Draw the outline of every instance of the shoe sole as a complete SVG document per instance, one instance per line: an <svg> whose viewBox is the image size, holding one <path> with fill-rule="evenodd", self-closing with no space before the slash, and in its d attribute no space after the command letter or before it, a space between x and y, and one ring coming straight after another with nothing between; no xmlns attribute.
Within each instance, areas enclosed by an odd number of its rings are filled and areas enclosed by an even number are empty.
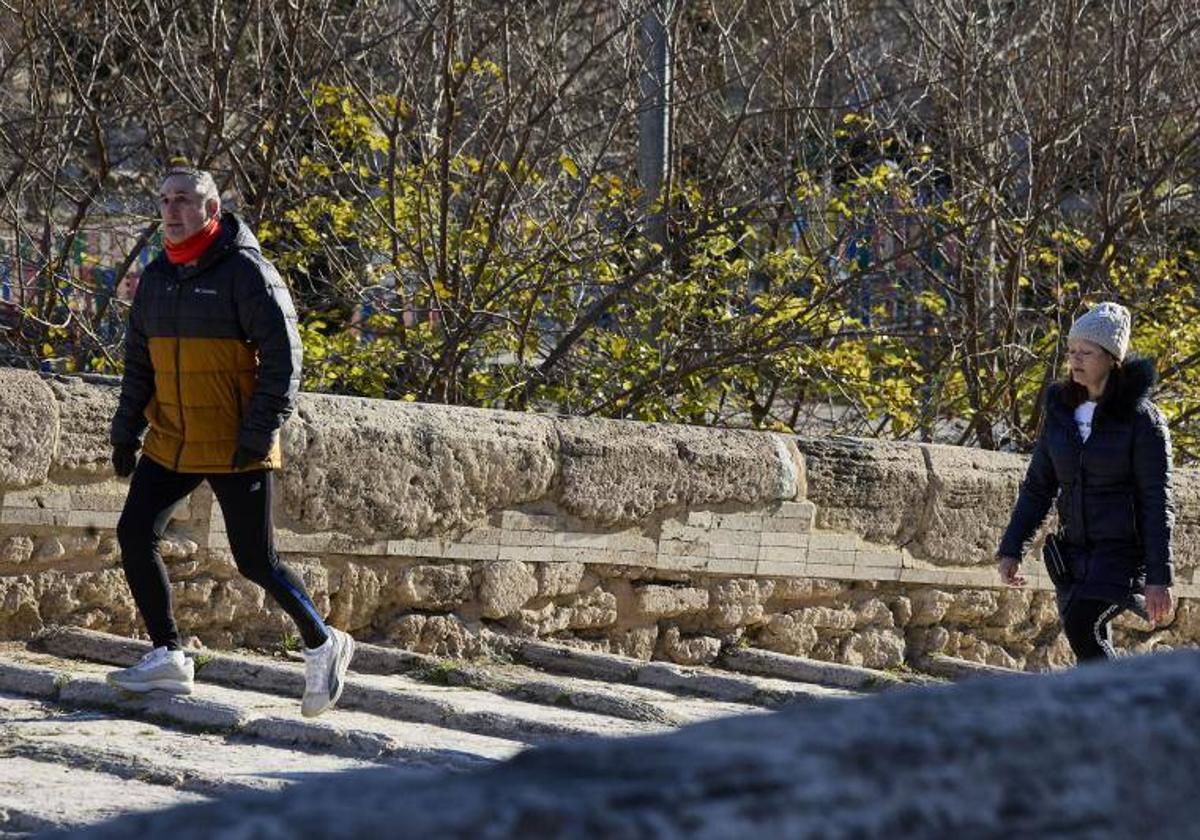
<svg viewBox="0 0 1200 840"><path fill-rule="evenodd" d="M141 694L157 690L177 695L189 695L193 693L193 684L175 680L158 680L140 683L124 683L114 677L107 677L106 682L111 686L124 691Z"/></svg>

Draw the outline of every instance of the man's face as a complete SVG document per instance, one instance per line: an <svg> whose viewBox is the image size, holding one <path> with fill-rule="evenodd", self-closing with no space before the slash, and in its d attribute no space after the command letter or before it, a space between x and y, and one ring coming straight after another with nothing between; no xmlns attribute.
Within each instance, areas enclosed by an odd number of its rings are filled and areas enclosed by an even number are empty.
<svg viewBox="0 0 1200 840"><path fill-rule="evenodd" d="M200 230L216 212L215 202L210 202L210 206L206 207L201 197L187 178L181 175L174 175L167 178L161 186L159 204L164 236L169 243L176 244L187 239Z"/></svg>

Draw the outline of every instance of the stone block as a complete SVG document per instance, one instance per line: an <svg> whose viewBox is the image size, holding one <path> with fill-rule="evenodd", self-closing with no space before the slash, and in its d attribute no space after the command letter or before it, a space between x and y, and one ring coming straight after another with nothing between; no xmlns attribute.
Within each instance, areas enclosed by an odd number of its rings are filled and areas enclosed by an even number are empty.
<svg viewBox="0 0 1200 840"><path fill-rule="evenodd" d="M79 511L68 511L66 524L68 527L89 528L115 530L121 514L117 512L86 510Z"/></svg>
<svg viewBox="0 0 1200 840"><path fill-rule="evenodd" d="M861 544L861 540L852 534L821 532L814 532L809 535L809 545L810 549L856 550Z"/></svg>
<svg viewBox="0 0 1200 840"><path fill-rule="evenodd" d="M423 539L406 539L391 540L387 541L387 554L397 556L422 557L429 557L434 558L443 556L444 544L441 540Z"/></svg>
<svg viewBox="0 0 1200 840"><path fill-rule="evenodd" d="M27 490L10 490L0 498L0 506L11 508L27 508L61 510L68 510L73 507L71 495L69 491L50 488L39 488Z"/></svg>
<svg viewBox="0 0 1200 840"><path fill-rule="evenodd" d="M711 636L682 637L677 627L670 627L660 636L659 643L663 655L668 660L677 664L695 666L712 664L721 652L721 640Z"/></svg>
<svg viewBox="0 0 1200 840"><path fill-rule="evenodd" d="M714 530L723 531L753 531L757 532L763 530L764 516L759 513L736 512L738 513L720 513L714 514L712 526Z"/></svg>
<svg viewBox="0 0 1200 840"><path fill-rule="evenodd" d="M64 510L54 510L35 508L6 508L0 509L0 524L9 525L44 526L61 527L66 526L69 512Z"/></svg>
<svg viewBox="0 0 1200 840"><path fill-rule="evenodd" d="M550 558L555 562L610 563L617 552L604 549L588 547L577 547L555 546L550 548Z"/></svg>
<svg viewBox="0 0 1200 840"><path fill-rule="evenodd" d="M548 563L559 562L554 555L554 548L547 546L534 546L502 545L497 548L497 559L503 561L508 560L528 562L544 562Z"/></svg>
<svg viewBox="0 0 1200 840"><path fill-rule="evenodd" d="M585 571L585 567L581 562L540 563L536 570L539 585L538 594L543 597L556 597L578 593Z"/></svg>
<svg viewBox="0 0 1200 840"><path fill-rule="evenodd" d="M806 547L769 546L765 545L759 548L758 557L759 561L802 563L807 562L808 552Z"/></svg>
<svg viewBox="0 0 1200 840"><path fill-rule="evenodd" d="M403 571L399 588L403 605L425 609L451 609L461 604L472 596L471 571L468 566L459 564L416 565Z"/></svg>
<svg viewBox="0 0 1200 840"><path fill-rule="evenodd" d="M125 504L127 488L116 488L116 492L92 492L73 490L68 493L68 498L63 506L75 510L115 511L120 512ZM172 514L173 519L181 519L180 512L187 514L188 506L184 504L179 506Z"/></svg>
<svg viewBox="0 0 1200 840"><path fill-rule="evenodd" d="M764 547L788 547L794 549L807 549L810 544L808 534L793 532L778 532L768 531L761 534L760 545Z"/></svg>
<svg viewBox="0 0 1200 840"><path fill-rule="evenodd" d="M0 564L15 566L26 563L35 556L35 542L32 537L24 535L14 535L0 539ZM62 548L61 544L55 539L60 549Z"/></svg>
<svg viewBox="0 0 1200 840"><path fill-rule="evenodd" d="M332 541L332 535L319 533L315 534L299 534L280 529L276 531L275 542L278 550L288 552L319 554L323 554L329 551ZM219 542L224 546L228 546L228 537L223 527L210 531L209 543L210 547L217 547Z"/></svg>
<svg viewBox="0 0 1200 840"><path fill-rule="evenodd" d="M553 535L555 546L605 549L610 547L609 542L609 535L604 533L566 532L560 531Z"/></svg>
<svg viewBox="0 0 1200 840"><path fill-rule="evenodd" d="M505 530L500 533L500 545L518 547L550 546L554 545L554 536L552 532L519 531Z"/></svg>
<svg viewBox="0 0 1200 840"><path fill-rule="evenodd" d="M17 488L44 483L47 479L59 434L59 406L53 392L40 377L32 372L8 368L0 368L0 429L4 430L0 437L0 488Z"/></svg>
<svg viewBox="0 0 1200 840"><path fill-rule="evenodd" d="M651 566L655 568L685 571L705 571L709 557L705 555L693 556L667 554L660 552L655 557Z"/></svg>
<svg viewBox="0 0 1200 840"><path fill-rule="evenodd" d="M662 523L660 531L660 539L668 539L686 541L707 541L713 530L707 526L697 526L684 523L674 519L668 519Z"/></svg>
<svg viewBox="0 0 1200 840"><path fill-rule="evenodd" d="M817 524L823 528L856 534L871 542L886 545L902 545L913 541L923 526L929 496L936 491L932 484L925 454L920 444L823 437L797 439L797 444L804 453L808 471L808 499L817 505Z"/></svg>
<svg viewBox="0 0 1200 840"><path fill-rule="evenodd" d="M926 444L923 448L935 492L930 496L931 503L912 542L921 555L941 563L968 564L975 562L989 562L1010 517L1019 485L1027 465L1027 459L1017 454L994 452L973 448Z"/></svg>
<svg viewBox="0 0 1200 840"><path fill-rule="evenodd" d="M497 561L484 566L479 592L480 607L482 615L488 618L504 618L516 614L525 603L536 596L538 592L538 582L530 568L523 563L514 561Z"/></svg>
<svg viewBox="0 0 1200 840"><path fill-rule="evenodd" d="M735 504L751 507L793 497L797 489L794 465L784 462L785 450L769 435L749 431L664 424L643 424L587 418L558 418L556 424L561 449L560 503L570 512L587 520L606 524L643 522L657 511L678 506L688 509L702 509L724 504Z"/></svg>
<svg viewBox="0 0 1200 840"><path fill-rule="evenodd" d="M653 553L657 551L658 541L635 530L627 530L609 534L607 547L611 550L624 551L633 551L647 553Z"/></svg>
<svg viewBox="0 0 1200 840"><path fill-rule="evenodd" d="M807 564L803 562L786 562L767 560L759 560L755 565L755 575L765 577L808 577Z"/></svg>
<svg viewBox="0 0 1200 840"><path fill-rule="evenodd" d="M701 558L710 556L710 546L706 543L675 540L660 540L657 547L659 556Z"/></svg>
<svg viewBox="0 0 1200 840"><path fill-rule="evenodd" d="M462 544L485 545L498 546L501 542L502 530L498 528L484 527L478 527L466 531L458 537L456 541Z"/></svg>
<svg viewBox="0 0 1200 840"><path fill-rule="evenodd" d="M809 501L799 501L797 502L784 502L770 512L767 518L769 522L779 519L796 519L814 521L816 514L816 505Z"/></svg>
<svg viewBox="0 0 1200 840"><path fill-rule="evenodd" d="M490 511L505 510L548 496L558 470L558 438L553 420L539 415L397 401L355 399L308 393L300 395L297 413L284 425L282 436L287 468L279 473L278 489L281 506L296 515L305 529L342 531L368 538L394 539L432 533L451 533L486 520Z"/></svg>
<svg viewBox="0 0 1200 840"><path fill-rule="evenodd" d="M499 559L499 545L483 545L460 543L449 543L442 552L441 556L448 559L458 559L480 561L495 560Z"/></svg>
<svg viewBox="0 0 1200 840"><path fill-rule="evenodd" d="M675 617L686 614L706 611L709 605L709 594L707 590L690 587L672 587L652 584L635 588L634 593L634 606L639 616L652 620Z"/></svg>
<svg viewBox="0 0 1200 840"><path fill-rule="evenodd" d="M519 511L505 510L500 513L500 527L507 531L530 531L555 532L568 525L562 518L550 515L530 514Z"/></svg>
<svg viewBox="0 0 1200 840"><path fill-rule="evenodd" d="M808 552L807 559L810 564L823 564L853 567L855 554L852 550L847 550L831 548L818 548L810 547Z"/></svg>
<svg viewBox="0 0 1200 840"><path fill-rule="evenodd" d="M87 383L77 378L56 378L46 380L56 399L59 417L57 439L51 470L51 475L62 474L92 477L112 475L109 435L111 421L116 409L119 392L118 386Z"/></svg>
<svg viewBox="0 0 1200 840"><path fill-rule="evenodd" d="M944 585L947 581L948 577L946 573L942 571L934 569L923 569L905 568L900 571L900 583L928 584L933 585Z"/></svg>
<svg viewBox="0 0 1200 840"><path fill-rule="evenodd" d="M756 545L737 545L716 543L710 546L709 557L714 559L747 561L753 564L759 557L760 548Z"/></svg>
<svg viewBox="0 0 1200 840"><path fill-rule="evenodd" d="M705 571L714 574L723 574L743 576L752 576L756 574L757 560L753 559L746 559L714 557L709 559L704 566Z"/></svg>
<svg viewBox="0 0 1200 840"><path fill-rule="evenodd" d="M658 561L658 556L655 552L647 551L622 550L610 553L609 562L614 565L647 567L651 568L655 567Z"/></svg>
<svg viewBox="0 0 1200 840"><path fill-rule="evenodd" d="M826 563L818 561L811 561L807 564L806 569L808 576L816 578L845 579L849 578L854 570L853 564L831 563Z"/></svg>
<svg viewBox="0 0 1200 840"><path fill-rule="evenodd" d="M389 541L358 538L350 535L334 533L330 535L325 551L329 553L357 556L375 556L380 557L388 555Z"/></svg>
<svg viewBox="0 0 1200 840"><path fill-rule="evenodd" d="M854 562L856 566L874 569L893 569L902 567L902 555L898 552L891 552L875 550L855 551Z"/></svg>

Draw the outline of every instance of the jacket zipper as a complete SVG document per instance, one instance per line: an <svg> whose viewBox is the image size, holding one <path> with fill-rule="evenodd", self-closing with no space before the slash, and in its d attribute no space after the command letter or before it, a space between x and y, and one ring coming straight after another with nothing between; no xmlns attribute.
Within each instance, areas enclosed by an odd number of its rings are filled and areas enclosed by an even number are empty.
<svg viewBox="0 0 1200 840"><path fill-rule="evenodd" d="M1088 528L1086 518L1086 484L1084 460L1085 458L1087 441L1083 441L1079 451L1078 470L1079 500L1079 517L1084 547L1083 556L1084 569L1082 579L1086 580L1088 575L1090 563L1090 541L1088 537ZM1089 439L1097 433L1095 412L1092 421L1092 427Z"/></svg>
<svg viewBox="0 0 1200 840"><path fill-rule="evenodd" d="M177 276L175 302L175 316L176 348L175 352L177 396L179 410L181 439L178 447L174 465L174 471L178 472L183 450L186 440L186 425L182 394L181 353L180 305L182 294L182 284Z"/></svg>
<svg viewBox="0 0 1200 840"><path fill-rule="evenodd" d="M242 411L240 389L239 383L235 380L233 387L233 391L234 405L236 410L237 424L237 431L239 435L242 421ZM238 445L235 439L235 457Z"/></svg>

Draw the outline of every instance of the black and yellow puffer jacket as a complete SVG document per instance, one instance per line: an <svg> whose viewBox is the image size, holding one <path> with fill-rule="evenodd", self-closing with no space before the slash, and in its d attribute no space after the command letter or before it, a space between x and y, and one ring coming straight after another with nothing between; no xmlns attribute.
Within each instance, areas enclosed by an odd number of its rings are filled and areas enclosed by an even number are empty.
<svg viewBox="0 0 1200 840"><path fill-rule="evenodd" d="M110 429L113 445L136 445L148 424L143 453L166 468L185 473L233 473L234 454L239 444L265 457L244 469L277 468L282 465L278 429L293 410L300 380L302 354L293 302L277 271L263 256L255 236L240 218L227 212L222 215L220 236L194 266L173 266L162 253L144 270L133 302L126 339L125 367L119 404Z"/></svg>

